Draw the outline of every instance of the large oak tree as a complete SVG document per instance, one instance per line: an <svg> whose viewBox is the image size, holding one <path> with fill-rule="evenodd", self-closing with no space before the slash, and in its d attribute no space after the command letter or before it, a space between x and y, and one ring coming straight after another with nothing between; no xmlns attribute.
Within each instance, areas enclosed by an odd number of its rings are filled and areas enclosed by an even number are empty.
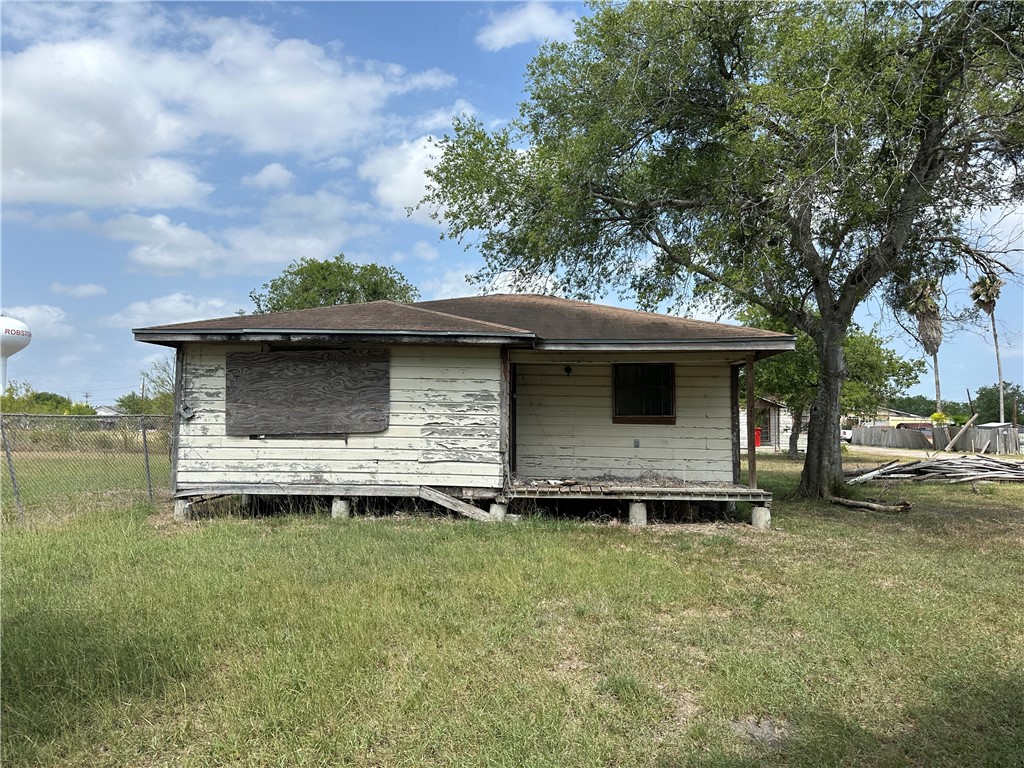
<svg viewBox="0 0 1024 768"><path fill-rule="evenodd" d="M506 272L528 280L551 275L566 295L590 299L610 289L636 295L641 307L694 296L724 307L759 306L814 339L819 383L811 411L801 490L810 497L828 497L841 483L840 392L847 373L843 345L857 308L872 294L902 307L909 287L948 276L965 263L981 274L1007 271L964 227L975 210L1022 198L1018 165L1024 156L1024 42L1021 30L1024 5L1012 2L829 3L699 2L600 4L578 24L575 41L546 45L528 67L520 119L493 132L472 117L456 120L452 136L443 140L424 204L445 222L447 235L478 247L487 262L481 280Z"/></svg>

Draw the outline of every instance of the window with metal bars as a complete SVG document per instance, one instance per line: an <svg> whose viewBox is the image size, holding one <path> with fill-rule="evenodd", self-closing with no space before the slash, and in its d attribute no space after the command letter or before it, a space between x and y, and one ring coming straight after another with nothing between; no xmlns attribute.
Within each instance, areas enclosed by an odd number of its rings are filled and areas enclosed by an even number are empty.
<svg viewBox="0 0 1024 768"><path fill-rule="evenodd" d="M613 423L650 424L675 424L674 373L674 363L631 363L613 365L614 392Z"/></svg>

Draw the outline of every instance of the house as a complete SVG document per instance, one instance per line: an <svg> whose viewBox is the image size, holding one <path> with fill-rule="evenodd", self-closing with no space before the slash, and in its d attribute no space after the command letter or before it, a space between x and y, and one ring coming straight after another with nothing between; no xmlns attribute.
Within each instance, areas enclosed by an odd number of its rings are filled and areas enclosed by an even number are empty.
<svg viewBox="0 0 1024 768"><path fill-rule="evenodd" d="M769 398L759 397L754 400L755 427L760 429L760 442L754 445L763 451L787 452L794 422L792 413L782 402ZM740 444L742 450L747 450L746 407L740 407ZM797 451L806 451L807 437L805 423L798 438Z"/></svg>
<svg viewBox="0 0 1024 768"><path fill-rule="evenodd" d="M794 337L761 330L648 313L540 295L493 295L402 304L384 301L251 316L239 316L137 329L135 339L176 348L176 419L172 487L179 516L188 516L188 500L222 494L302 494L334 497L335 512L346 515L351 497L417 495L481 520L503 515L506 503L523 498L613 498L631 502L631 520L643 522L646 501L654 499L770 504L770 494L756 487L756 464L751 450L748 484L740 484L738 368L794 347ZM490 502L487 513L476 505Z"/></svg>
<svg viewBox="0 0 1024 768"><path fill-rule="evenodd" d="M911 429L923 429L932 427L930 416L923 416L889 408L878 408L875 413L873 418L861 418L859 426L872 427L889 427Z"/></svg>

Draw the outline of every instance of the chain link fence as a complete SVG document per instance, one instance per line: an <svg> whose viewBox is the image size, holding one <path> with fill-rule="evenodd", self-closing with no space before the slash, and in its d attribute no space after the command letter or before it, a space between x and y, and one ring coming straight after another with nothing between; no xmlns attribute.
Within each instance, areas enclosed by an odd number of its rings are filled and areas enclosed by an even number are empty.
<svg viewBox="0 0 1024 768"><path fill-rule="evenodd" d="M62 416L30 414L3 414L0 418L4 469L0 475L0 501L4 521L66 516L75 511L121 505L169 497L171 465L170 452L173 421L169 416Z"/></svg>

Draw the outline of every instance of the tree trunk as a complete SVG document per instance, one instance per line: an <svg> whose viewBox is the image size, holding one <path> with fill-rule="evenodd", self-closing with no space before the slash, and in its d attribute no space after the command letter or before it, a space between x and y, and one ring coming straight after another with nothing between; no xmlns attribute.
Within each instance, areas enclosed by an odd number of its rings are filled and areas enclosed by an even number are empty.
<svg viewBox="0 0 1024 768"><path fill-rule="evenodd" d="M822 317L815 340L819 356L819 381L816 395L811 408L807 434L807 453L798 491L802 495L812 499L829 498L840 494L843 484L842 464L840 440L840 422L841 416L840 397L842 384L847 375L843 346L849 322L836 318L826 319Z"/></svg>
<svg viewBox="0 0 1024 768"><path fill-rule="evenodd" d="M933 356L933 366L936 401L936 413L942 413L942 405L939 370L937 352Z"/></svg>
<svg viewBox="0 0 1024 768"><path fill-rule="evenodd" d="M993 311L990 315L997 366L997 374L999 401L999 419L1000 423L1005 423L1004 387L999 349L996 323Z"/></svg>
<svg viewBox="0 0 1024 768"><path fill-rule="evenodd" d="M799 437L803 429L803 409L792 412L792 426L789 438L788 453L788 458L795 459L798 457L798 447Z"/></svg>

